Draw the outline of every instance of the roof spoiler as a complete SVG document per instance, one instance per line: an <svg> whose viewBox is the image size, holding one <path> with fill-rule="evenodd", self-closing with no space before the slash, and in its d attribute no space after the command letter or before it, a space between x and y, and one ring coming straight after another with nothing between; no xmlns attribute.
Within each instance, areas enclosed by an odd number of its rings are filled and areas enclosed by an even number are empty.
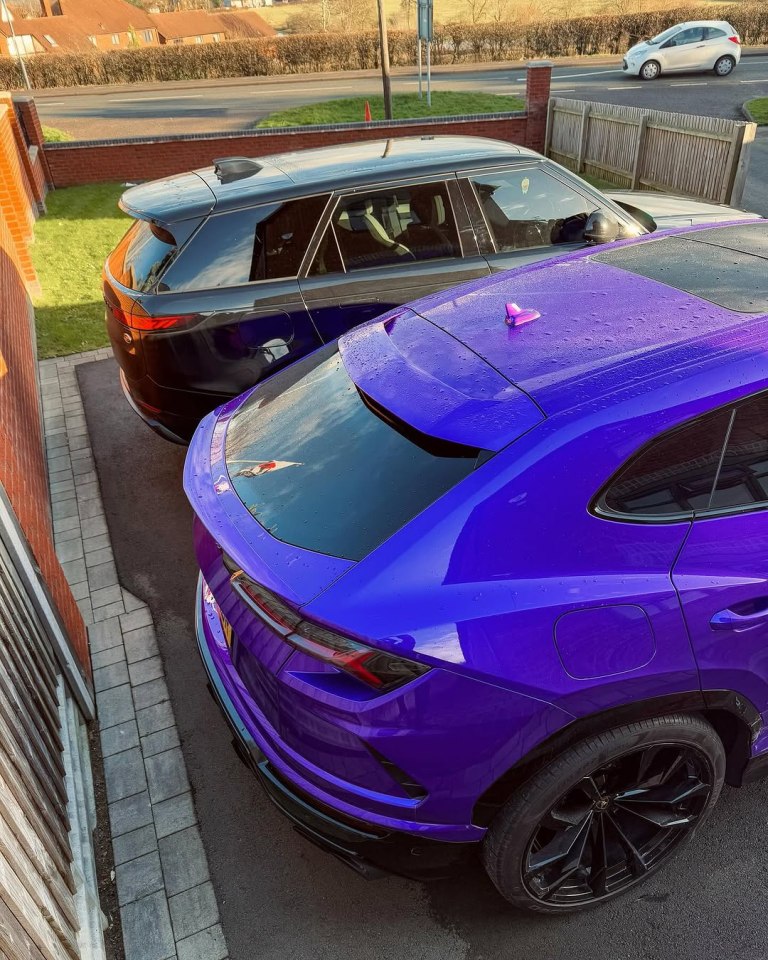
<svg viewBox="0 0 768 960"><path fill-rule="evenodd" d="M213 159L213 164L215 173L221 183L228 183L254 175L262 170L262 166L256 161L250 158L242 157L230 157L226 158Z"/></svg>

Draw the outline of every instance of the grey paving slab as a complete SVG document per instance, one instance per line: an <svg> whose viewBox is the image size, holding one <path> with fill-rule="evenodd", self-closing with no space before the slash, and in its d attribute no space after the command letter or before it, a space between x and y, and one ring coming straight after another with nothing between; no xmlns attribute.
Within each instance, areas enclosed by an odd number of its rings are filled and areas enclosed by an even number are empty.
<svg viewBox="0 0 768 960"><path fill-rule="evenodd" d="M103 696L99 698L98 707L98 719L100 728L105 729L114 725L134 718L135 714L130 684L126 684L119 687L112 688Z"/></svg>
<svg viewBox="0 0 768 960"><path fill-rule="evenodd" d="M116 866L116 879L118 894L118 900L121 906L141 899L164 888L164 880L157 849L143 855Z"/></svg>
<svg viewBox="0 0 768 960"><path fill-rule="evenodd" d="M197 820L191 793L187 793L154 805L153 812L156 830L158 838L169 836L195 824Z"/></svg>
<svg viewBox="0 0 768 960"><path fill-rule="evenodd" d="M168 689L164 679L160 678L133 687L133 693L135 706L137 711L163 702L169 699Z"/></svg>
<svg viewBox="0 0 768 960"><path fill-rule="evenodd" d="M153 823L153 814L148 792L144 791L109 805L109 813L111 829L113 838L147 825Z"/></svg>
<svg viewBox="0 0 768 960"><path fill-rule="evenodd" d="M104 769L105 783L108 801L112 803L147 790L147 783L142 755L139 748L133 748L104 758Z"/></svg>
<svg viewBox="0 0 768 960"><path fill-rule="evenodd" d="M154 627L148 624L124 633L124 639L127 661L131 663L157 656L158 650ZM121 620L125 620L125 616Z"/></svg>
<svg viewBox="0 0 768 960"><path fill-rule="evenodd" d="M94 670L120 662L125 662L125 652L122 644L118 644L114 646L97 652L91 652L91 662Z"/></svg>
<svg viewBox="0 0 768 960"><path fill-rule="evenodd" d="M152 625L152 618L150 610L145 606L124 615L121 619L121 625L124 632L127 633L139 628Z"/></svg>
<svg viewBox="0 0 768 960"><path fill-rule="evenodd" d="M100 736L102 752L104 758L120 752L139 746L138 728L135 720L130 720L101 731Z"/></svg>
<svg viewBox="0 0 768 960"><path fill-rule="evenodd" d="M228 955L223 931L220 924L211 927L177 943L177 952L178 960L223 960Z"/></svg>
<svg viewBox="0 0 768 960"><path fill-rule="evenodd" d="M81 540L73 538L65 541L56 545L56 551L59 561L63 562L82 558L84 553Z"/></svg>
<svg viewBox="0 0 768 960"><path fill-rule="evenodd" d="M140 736L144 737L150 734L175 725L172 708L169 701L165 701L137 712L136 717L139 729Z"/></svg>
<svg viewBox="0 0 768 960"><path fill-rule="evenodd" d="M91 585L91 601L94 609L119 601L122 607L122 591L118 583L94 589Z"/></svg>
<svg viewBox="0 0 768 960"><path fill-rule="evenodd" d="M213 885L209 881L191 888L169 899L169 905L174 934L176 940L182 940L217 924L219 919L217 902Z"/></svg>
<svg viewBox="0 0 768 960"><path fill-rule="evenodd" d="M88 583L91 591L95 591L104 588L118 585L118 579L116 567L114 562L110 561L89 567L86 560ZM120 599L122 599L122 591L120 591Z"/></svg>
<svg viewBox="0 0 768 960"><path fill-rule="evenodd" d="M90 627L88 632L91 651L96 652L110 648L117 645L122 646L123 640L118 617L110 619L106 619Z"/></svg>
<svg viewBox="0 0 768 960"><path fill-rule="evenodd" d="M119 865L138 858L157 850L157 842L153 823L137 829L113 839L113 851L115 864ZM181 938L181 934L176 934L177 938ZM212 922L216 922L217 917Z"/></svg>
<svg viewBox="0 0 768 960"><path fill-rule="evenodd" d="M109 349L47 362L44 389L46 445L57 552L88 627L118 893L127 960L221 960L227 954L214 889L211 884L184 761L149 607L120 586L75 371L77 364L112 355ZM173 896L173 926L167 899Z"/></svg>
<svg viewBox="0 0 768 960"><path fill-rule="evenodd" d="M177 727L171 726L142 738L141 741L141 747L143 755L146 760L154 755L181 745Z"/></svg>
<svg viewBox="0 0 768 960"><path fill-rule="evenodd" d="M180 747L175 747L164 752L145 758L146 775L151 800L153 805L189 791L189 786L184 759Z"/></svg>
<svg viewBox="0 0 768 960"><path fill-rule="evenodd" d="M165 960L176 956L175 946L166 896L161 890L142 899L129 904L121 911L121 917L126 956L132 960Z"/></svg>
<svg viewBox="0 0 768 960"><path fill-rule="evenodd" d="M61 566L69 583L73 584L87 579L86 568L85 563L83 559L77 559L62 563Z"/></svg>
<svg viewBox="0 0 768 960"><path fill-rule="evenodd" d="M124 659L117 662L94 669L93 676L94 688L97 694L110 688L122 685L129 682L128 669L127 664Z"/></svg>
<svg viewBox="0 0 768 960"><path fill-rule="evenodd" d="M94 612L94 619L97 621L114 617L119 615L124 612L124 608L121 600L113 602L97 608Z"/></svg>
<svg viewBox="0 0 768 960"><path fill-rule="evenodd" d="M138 686L163 677L164 673L162 661L159 656L157 656L133 662L129 666L130 680L133 686L138 687Z"/></svg>
<svg viewBox="0 0 768 960"><path fill-rule="evenodd" d="M198 827L196 825L159 839L158 843L165 882L165 888L169 896L180 893L209 879L207 862Z"/></svg>

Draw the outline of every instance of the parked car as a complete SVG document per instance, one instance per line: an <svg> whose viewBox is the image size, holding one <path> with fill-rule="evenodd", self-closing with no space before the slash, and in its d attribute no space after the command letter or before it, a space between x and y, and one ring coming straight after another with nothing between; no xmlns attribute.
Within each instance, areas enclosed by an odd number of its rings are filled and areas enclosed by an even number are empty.
<svg viewBox="0 0 768 960"><path fill-rule="evenodd" d="M654 80L663 73L705 71L714 71L716 76L723 77L730 75L741 59L741 42L737 31L726 21L692 21L674 25L653 38L634 45L623 58L623 70L627 75L638 76L645 80Z"/></svg>
<svg viewBox="0 0 768 960"><path fill-rule="evenodd" d="M511 144L476 138L399 138L299 152L255 160L239 158L218 161L214 167L132 188L123 197L120 206L137 220L108 260L103 274L107 325L127 400L147 423L168 438L186 442L203 415L275 371L361 323L413 298L591 243L640 234L654 227L653 211L659 200L639 194L631 217L622 206L547 159ZM734 211L714 205L703 211L692 201L680 198L675 203L677 214L695 207L698 221Z"/></svg>
<svg viewBox="0 0 768 960"><path fill-rule="evenodd" d="M350 332L205 418L192 441L185 466L185 489L196 514L195 539L201 573L197 610L198 642L213 691L236 734L236 745L273 800L304 834L362 872L372 864L409 876L441 875L479 854L500 893L516 906L540 912L575 911L627 891L662 866L708 816L725 781L738 786L768 771L768 388L768 224L764 221L680 232L568 255L429 297Z"/></svg>

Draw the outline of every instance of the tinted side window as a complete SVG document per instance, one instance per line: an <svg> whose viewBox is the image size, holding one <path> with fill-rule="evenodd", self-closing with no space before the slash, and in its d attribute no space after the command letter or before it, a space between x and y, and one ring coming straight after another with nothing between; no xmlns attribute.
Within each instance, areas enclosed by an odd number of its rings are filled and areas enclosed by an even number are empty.
<svg viewBox="0 0 768 960"><path fill-rule="evenodd" d="M263 280L295 277L328 198L324 196L266 205L210 216L163 278L162 289L176 292L231 287Z"/></svg>
<svg viewBox="0 0 768 960"><path fill-rule="evenodd" d="M399 187L342 198L332 219L332 226L344 266L347 271L391 264L405 264L419 261L461 257L461 250L457 229L446 186L443 182Z"/></svg>
<svg viewBox="0 0 768 960"><path fill-rule="evenodd" d="M498 252L505 252L554 244L581 241L589 214L600 205L580 195L539 168L525 168L492 174L477 175L470 177Z"/></svg>
<svg viewBox="0 0 768 960"><path fill-rule="evenodd" d="M762 395L737 407L729 436L723 463L712 499L711 509L719 509L768 503L768 395Z"/></svg>
<svg viewBox="0 0 768 960"><path fill-rule="evenodd" d="M603 507L609 511L643 519L687 516L708 508L731 416L731 409L724 409L704 416L659 438L632 460L611 483L602 500Z"/></svg>
<svg viewBox="0 0 768 960"><path fill-rule="evenodd" d="M145 291L151 288L175 254L177 249L175 238L169 233L156 227L145 221L137 220L130 228L109 259L109 269L117 281L133 291Z"/></svg>
<svg viewBox="0 0 768 960"><path fill-rule="evenodd" d="M722 29L711 27L707 27L705 30L705 39L709 40L721 38L727 36L726 32Z"/></svg>

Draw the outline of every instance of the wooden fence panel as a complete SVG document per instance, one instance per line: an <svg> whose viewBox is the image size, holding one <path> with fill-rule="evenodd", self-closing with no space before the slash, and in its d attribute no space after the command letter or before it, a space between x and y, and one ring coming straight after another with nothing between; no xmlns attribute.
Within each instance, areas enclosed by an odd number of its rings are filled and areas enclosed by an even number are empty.
<svg viewBox="0 0 768 960"><path fill-rule="evenodd" d="M547 136L548 156L574 172L600 178L623 188L657 190L689 196L713 202L737 204L741 202L750 147L754 137L755 125L747 122L666 112L635 107L553 98L549 107Z"/></svg>

